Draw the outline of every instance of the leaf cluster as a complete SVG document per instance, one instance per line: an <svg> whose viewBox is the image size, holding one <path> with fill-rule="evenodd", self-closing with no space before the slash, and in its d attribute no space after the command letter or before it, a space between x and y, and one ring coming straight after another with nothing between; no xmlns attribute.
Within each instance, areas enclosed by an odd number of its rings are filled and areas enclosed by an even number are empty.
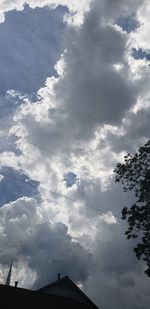
<svg viewBox="0 0 150 309"><path fill-rule="evenodd" d="M133 249L138 259L142 258L147 264L146 274L150 277L150 139L143 147L139 148L138 152L134 156L129 153L124 158L124 163L118 163L115 170L115 181L121 183L125 192L129 191L134 190L136 199L136 201L130 208L126 207L122 209L122 219L127 220L128 224L128 229L125 233L128 239L134 238L133 239L138 238L138 245Z"/></svg>

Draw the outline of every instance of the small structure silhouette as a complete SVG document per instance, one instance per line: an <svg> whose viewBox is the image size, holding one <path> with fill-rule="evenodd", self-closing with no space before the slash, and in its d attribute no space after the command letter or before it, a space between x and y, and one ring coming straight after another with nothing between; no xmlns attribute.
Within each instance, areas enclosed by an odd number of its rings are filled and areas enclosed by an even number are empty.
<svg viewBox="0 0 150 309"><path fill-rule="evenodd" d="M8 305L12 307L15 305L15 308L27 308L27 306L34 308L55 309L53 308L78 309L99 309L81 290L71 279L67 276L60 278L60 274L58 274L58 280L39 289L35 291L26 289L18 288L16 281L15 286L10 286L10 279L12 266L12 262L9 270L9 274L7 278L7 285L0 285L0 304L2 308L7 308L6 306Z"/></svg>
<svg viewBox="0 0 150 309"><path fill-rule="evenodd" d="M12 259L9 270L6 281L6 285L9 286L10 284L11 275L12 269L13 260Z"/></svg>

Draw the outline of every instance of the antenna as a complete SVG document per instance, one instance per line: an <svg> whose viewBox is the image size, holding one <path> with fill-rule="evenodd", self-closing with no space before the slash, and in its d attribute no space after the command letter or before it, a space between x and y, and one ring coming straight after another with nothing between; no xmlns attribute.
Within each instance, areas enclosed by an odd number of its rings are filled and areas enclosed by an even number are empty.
<svg viewBox="0 0 150 309"><path fill-rule="evenodd" d="M5 285L9 286L10 285L11 273L12 269L13 259L12 259L9 270L6 281L6 284Z"/></svg>

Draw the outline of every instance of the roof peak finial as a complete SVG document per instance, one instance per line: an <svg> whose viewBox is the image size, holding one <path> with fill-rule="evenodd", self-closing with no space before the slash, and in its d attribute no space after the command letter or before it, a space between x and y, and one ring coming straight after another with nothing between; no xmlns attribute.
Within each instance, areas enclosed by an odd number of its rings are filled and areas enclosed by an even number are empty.
<svg viewBox="0 0 150 309"><path fill-rule="evenodd" d="M59 281L61 277L61 273L59 273L57 274L58 280Z"/></svg>

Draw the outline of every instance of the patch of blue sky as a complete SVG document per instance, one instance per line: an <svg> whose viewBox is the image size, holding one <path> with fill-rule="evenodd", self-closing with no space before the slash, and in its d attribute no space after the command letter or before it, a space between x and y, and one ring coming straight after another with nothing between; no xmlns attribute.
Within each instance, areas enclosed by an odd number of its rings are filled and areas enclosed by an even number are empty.
<svg viewBox="0 0 150 309"><path fill-rule="evenodd" d="M21 105L25 103L24 99L27 98L31 101L34 102L36 102L41 99L40 98L36 93L28 94L21 92L22 93L12 90L8 90L5 95L1 95L0 93L0 121L1 119L0 130L1 128L3 129L9 127L11 124L13 114L16 112L17 107L21 104ZM7 122L6 120L7 117Z"/></svg>
<svg viewBox="0 0 150 309"><path fill-rule="evenodd" d="M136 60L143 59L147 59L145 60L150 61L150 53L147 52L141 49L139 49L133 48L132 51L132 55Z"/></svg>
<svg viewBox="0 0 150 309"><path fill-rule="evenodd" d="M12 169L7 167L4 167L0 169L0 175L4 175L4 177L1 181L0 184L0 207L7 203L14 201L19 198L26 196L27 197L33 197L37 199L38 200L40 200L39 192L38 191L38 187L39 183L30 179L25 175L20 173ZM5 176L6 174L8 177Z"/></svg>
<svg viewBox="0 0 150 309"><path fill-rule="evenodd" d="M68 188L70 188L71 187L78 182L79 179L78 178L76 174L70 171L66 173L65 172L63 180L65 181L67 189Z"/></svg>
<svg viewBox="0 0 150 309"><path fill-rule="evenodd" d="M138 22L134 16L123 16L119 17L116 21L116 24L120 26L122 29L128 33L129 33L136 30L139 26L139 23Z"/></svg>
<svg viewBox="0 0 150 309"><path fill-rule="evenodd" d="M39 88L43 86L47 77L50 76L56 75L56 71L54 70L54 66L63 50L63 34L67 24L64 21L64 15L67 11L67 8L60 6L55 9L51 9L47 7L33 9L26 5L23 11L18 11L14 10L7 13L5 18L5 22L0 24L0 80L0 94L4 95L9 89L13 89L17 91L29 94L35 94Z"/></svg>
<svg viewBox="0 0 150 309"><path fill-rule="evenodd" d="M20 104L21 100L16 96L16 97L8 95L1 95L0 93L0 119L1 119L7 115L7 117L13 113L16 109L16 107Z"/></svg>
<svg viewBox="0 0 150 309"><path fill-rule="evenodd" d="M10 137L7 133L4 132L6 131L2 131L3 129L1 131L1 126L0 128L0 150L1 154L3 152L12 152L17 156L22 155L21 150L16 147L16 143L14 142L18 139L16 137L11 135Z"/></svg>

